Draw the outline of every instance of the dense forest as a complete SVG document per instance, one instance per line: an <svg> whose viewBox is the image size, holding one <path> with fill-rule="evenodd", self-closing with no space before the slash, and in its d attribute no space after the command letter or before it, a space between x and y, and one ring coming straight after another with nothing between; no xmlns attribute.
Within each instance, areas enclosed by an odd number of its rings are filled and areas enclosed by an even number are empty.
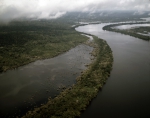
<svg viewBox="0 0 150 118"><path fill-rule="evenodd" d="M93 13L85 12L70 12L61 17L59 20L64 21L67 19L68 20L71 22L73 21L78 22L93 22L97 21L104 22L117 22L132 21L142 21L141 17L142 18L149 17L149 12L147 11L144 12L146 13L140 14L136 13L136 11L125 11L121 10L117 11L119 10L113 11L102 10L98 12L91 12Z"/></svg>
<svg viewBox="0 0 150 118"><path fill-rule="evenodd" d="M150 33L150 27L137 27L139 28L134 28L130 29L130 32L135 32L144 34L148 34L149 31Z"/></svg>
<svg viewBox="0 0 150 118"><path fill-rule="evenodd" d="M55 19L55 21L51 20L49 21L45 20L41 21L18 21L12 22L8 24L2 25L0 27L0 66L1 72L18 67L39 59L43 59L53 57L68 50L73 47L88 40L87 37L75 31L74 27L71 27L71 24L67 23L61 23ZM59 95L53 99L49 99L48 103L34 110L38 110L38 115L36 111L32 111L32 115L30 110L25 117L39 117L56 116L73 117L80 116L81 111L84 110L89 103L97 94L99 89L101 89L106 80L110 74L112 67L113 58L112 56L112 52L106 41L105 41L94 36L95 42L87 44L95 48L92 54L95 58L93 62L88 67L88 69L83 72L82 75L77 78L77 84L70 88L66 89ZM77 109L71 109L75 107Z"/></svg>
<svg viewBox="0 0 150 118"><path fill-rule="evenodd" d="M9 69L13 69L22 65L24 65L31 62L39 59L43 59L53 57L68 50L73 47L74 47L80 43L87 41L87 37L81 35L72 28L69 24L60 22L55 20L42 20L40 21L15 21L8 24L6 24L0 25L0 70L1 72L5 71Z"/></svg>

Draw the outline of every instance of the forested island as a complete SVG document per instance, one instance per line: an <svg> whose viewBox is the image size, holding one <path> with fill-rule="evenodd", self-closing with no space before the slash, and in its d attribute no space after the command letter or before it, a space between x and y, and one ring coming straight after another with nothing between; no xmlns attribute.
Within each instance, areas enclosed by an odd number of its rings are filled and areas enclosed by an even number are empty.
<svg viewBox="0 0 150 118"><path fill-rule="evenodd" d="M63 90L59 95L52 99L49 97L48 102L40 107L36 108L32 111L29 111L24 117L60 117L58 116L65 117L73 117L80 116L81 112L85 109L92 99L97 95L98 91L102 88L103 84L105 84L106 80L109 76L112 68L113 59L112 52L106 41L105 41L94 36L93 35L94 41L90 42L87 41L88 38L75 30L75 26L74 28L70 25L66 23L61 23L57 21L49 20L51 21L18 21L12 22L8 24L4 24L0 26L0 54L1 52L0 59L0 71L2 72L6 71L10 69L14 69L18 67L29 63L34 61L53 57L65 52L74 47L82 43L84 43L94 48L92 55L94 59L88 67L76 80L76 84L70 87Z"/></svg>
<svg viewBox="0 0 150 118"><path fill-rule="evenodd" d="M94 37L94 42L90 43L86 43L89 45L94 47L92 54L95 58L94 60L88 67L77 79L77 80L76 84L68 88L67 88L63 91L59 95L52 99L53 98L49 98L47 103L43 105L40 107L36 108L32 111L30 111L24 116L21 118L27 118L48 117L55 118L59 117L66 118L70 118L79 117L82 111L86 109L87 105L89 105L93 98L96 97L98 92L102 87L105 83L107 79L110 75L110 72L112 68L113 59L112 52L106 41L103 40L96 37L96 36L92 36Z"/></svg>
<svg viewBox="0 0 150 118"><path fill-rule="evenodd" d="M142 34L146 34L150 31L150 27L137 27L129 29L122 29L124 30L115 28L113 27L124 25L140 24L150 23L148 22L137 22L135 23L121 23L108 25L103 27L103 30L114 31L112 32L117 32L128 35L138 38L144 40L149 41L150 40L150 36L144 35Z"/></svg>

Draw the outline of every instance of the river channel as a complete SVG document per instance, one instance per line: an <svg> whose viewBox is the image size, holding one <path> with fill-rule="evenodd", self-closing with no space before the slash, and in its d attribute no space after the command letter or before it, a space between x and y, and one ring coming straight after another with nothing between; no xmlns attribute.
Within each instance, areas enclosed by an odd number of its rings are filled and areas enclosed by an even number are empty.
<svg viewBox="0 0 150 118"><path fill-rule="evenodd" d="M39 106L42 104L46 103L49 97L53 97L52 98L56 95L58 95L60 91L64 88L72 85L76 83L76 78L80 75L82 71L86 69L85 65L90 63L91 62L91 58L94 58L89 54L92 52L93 48L83 44L79 45L65 53L51 59L39 60L14 70L9 70L6 72L0 74L0 118L6 118L10 117L11 118L25 114L28 110L32 109L37 106Z"/></svg>
<svg viewBox="0 0 150 118"><path fill-rule="evenodd" d="M91 103L85 111L81 114L81 118L136 118L146 118L150 117L150 42L146 41L126 35L125 35L118 33L106 31L102 30L103 26L108 25L110 25L106 23L101 23L103 24L94 24L83 26L77 27L76 30L80 32L83 32L92 34L97 36L107 41L113 52L114 59L113 68L111 74L106 83L98 94L98 95Z"/></svg>
<svg viewBox="0 0 150 118"><path fill-rule="evenodd" d="M106 83L98 94L98 95L91 103L85 111L81 114L81 118L100 118L98 117L107 118L145 118L150 117L150 52L150 42L146 41L126 35L121 34L102 30L102 26L109 25L106 23L98 24L82 26L76 28L77 31L82 32L89 33L97 36L107 41L113 52L114 59L113 68L111 74ZM7 117L11 117L24 114L28 110L46 102L49 96L53 97L58 94L62 90L58 88L67 87L75 83L75 78L80 75L81 71L85 69L86 64L90 63L90 58L92 58L89 53L89 52L93 51L91 47L84 45L80 45L67 52L54 58L44 60L40 60L29 64L25 66L17 68L16 70L10 70L4 73L0 73L0 117L4 118Z"/></svg>

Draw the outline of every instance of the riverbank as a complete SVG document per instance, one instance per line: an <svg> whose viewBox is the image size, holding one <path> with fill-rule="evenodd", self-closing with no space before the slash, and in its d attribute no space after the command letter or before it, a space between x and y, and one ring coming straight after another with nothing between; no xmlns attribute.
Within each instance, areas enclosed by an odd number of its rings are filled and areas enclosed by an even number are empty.
<svg viewBox="0 0 150 118"><path fill-rule="evenodd" d="M4 73L1 73L0 76L1 83L0 84L1 89L0 92L0 110L1 112L0 117L5 118L11 117L14 116L20 116L18 117L25 115L26 112L32 109L36 106L41 106L41 104L46 104L47 100L49 97L53 98L61 92L63 88L67 88L71 86L76 83L76 78L80 75L82 71L86 69L88 64L89 65L92 61L93 57L91 55L93 48L87 45L83 44L79 44L79 45L74 48L73 48L68 51L53 58L41 60L39 60L18 68L14 70L10 70ZM9 103L13 100L13 105Z"/></svg>
<svg viewBox="0 0 150 118"><path fill-rule="evenodd" d="M76 32L75 29L69 28L71 27L66 24L61 24L53 21L44 21L46 22L34 21L27 22L23 21L25 22L13 22L7 25L4 25L0 26L0 38L1 36L0 43L0 72L4 72L11 69L15 69L16 68L38 60L44 59L51 58L63 53L88 40L88 38L84 36L80 35L80 33Z"/></svg>
<svg viewBox="0 0 150 118"><path fill-rule="evenodd" d="M113 64L113 68L111 72L111 75L104 86L103 85L102 91L99 92L96 98L94 98L90 104L86 109L81 115L81 118L97 118L95 117L100 116L103 118L134 118L149 117L150 115L149 108L150 110L150 101L149 103L150 96L149 92L150 88L149 84L150 82L150 78L149 80L150 74L150 54L150 46L148 41L146 41L132 37L133 36L124 35L120 33L105 31L102 29L105 25L109 25L111 23L101 23L103 24L95 25L89 25L76 28L77 31L92 34L106 40L108 44L113 52L114 61Z"/></svg>
<svg viewBox="0 0 150 118"><path fill-rule="evenodd" d="M103 30L112 31L113 32L117 32L123 34L132 36L143 40L149 41L150 39L150 37L148 36L142 35L136 32L139 31L135 29L137 28L133 29L129 29L123 30L114 28L114 27L124 25L140 24L150 23L150 22L139 22L137 23L124 23L114 24L108 25L103 27Z"/></svg>
<svg viewBox="0 0 150 118"><path fill-rule="evenodd" d="M106 41L105 41L94 36L93 35L94 40L95 41L89 44L94 47L94 51L92 53L93 56L95 57L93 61L88 67L77 79L76 84L71 87L66 89L53 99L49 98L47 103L38 108L36 108L32 111L30 111L22 118L28 118L47 117L75 117L80 116L81 111L85 110L86 108L89 104L92 99L96 96L98 92L102 87L105 83L110 74L110 72L112 68L113 59L112 52Z"/></svg>

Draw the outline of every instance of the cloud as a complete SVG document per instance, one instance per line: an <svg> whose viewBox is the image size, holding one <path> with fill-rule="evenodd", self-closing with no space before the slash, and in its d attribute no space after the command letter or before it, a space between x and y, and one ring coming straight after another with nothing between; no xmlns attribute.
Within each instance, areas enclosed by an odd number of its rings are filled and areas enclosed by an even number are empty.
<svg viewBox="0 0 150 118"><path fill-rule="evenodd" d="M79 11L82 12L94 12L104 10L136 10L141 11L145 10L150 11L150 1L148 0L105 0L0 0L0 20L7 21L14 19L23 17L28 18L38 18L36 19L44 18L48 19L60 17L61 16L67 12Z"/></svg>

